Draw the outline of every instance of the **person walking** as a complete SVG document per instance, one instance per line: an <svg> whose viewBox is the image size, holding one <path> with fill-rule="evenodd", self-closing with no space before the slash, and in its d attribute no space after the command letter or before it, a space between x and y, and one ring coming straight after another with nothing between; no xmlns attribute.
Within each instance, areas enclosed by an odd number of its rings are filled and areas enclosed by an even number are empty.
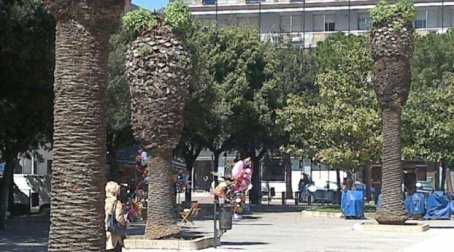
<svg viewBox="0 0 454 252"><path fill-rule="evenodd" d="M116 230L126 230L127 222L127 218L125 218L124 207L120 200L118 199L120 192L120 186L117 182L109 181L106 185L105 189L106 193L105 206L105 213L106 217L105 221L106 225L106 250L114 252L120 252L122 248L123 244L124 234L112 231L112 227L108 225L116 225ZM111 218L114 218L113 222Z"/></svg>
<svg viewBox="0 0 454 252"><path fill-rule="evenodd" d="M310 183L310 179L308 178L307 174L303 173L301 178L300 179L298 184L299 196L299 202L303 202L304 196L306 196L307 188L307 187Z"/></svg>

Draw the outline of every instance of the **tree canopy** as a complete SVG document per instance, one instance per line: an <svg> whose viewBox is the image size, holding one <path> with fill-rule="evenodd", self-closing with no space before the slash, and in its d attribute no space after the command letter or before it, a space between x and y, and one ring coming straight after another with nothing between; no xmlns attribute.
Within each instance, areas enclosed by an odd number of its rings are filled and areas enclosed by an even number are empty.
<svg viewBox="0 0 454 252"><path fill-rule="evenodd" d="M406 158L420 158L435 162L443 161L448 162L454 162L454 59L454 31L450 31L445 34L429 34L418 39L416 45L416 49L412 64L413 71L412 76L412 89L406 106L403 115L403 138L405 145L403 152Z"/></svg>
<svg viewBox="0 0 454 252"><path fill-rule="evenodd" d="M354 170L364 166L379 158L381 138L380 133L380 121L372 87L369 81L369 74L371 67L371 58L368 52L366 39L362 37L349 36L339 34L319 44L315 54L318 70L315 83L318 90L316 97L310 98L302 96L290 96L289 105L279 112L279 119L291 136L291 146L286 150L294 154L311 158L332 166L347 170Z"/></svg>

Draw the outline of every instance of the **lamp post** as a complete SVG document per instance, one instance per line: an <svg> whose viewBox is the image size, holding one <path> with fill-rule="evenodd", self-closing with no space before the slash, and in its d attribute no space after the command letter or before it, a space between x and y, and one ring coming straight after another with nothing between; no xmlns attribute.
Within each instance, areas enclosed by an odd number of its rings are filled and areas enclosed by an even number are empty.
<svg viewBox="0 0 454 252"><path fill-rule="evenodd" d="M218 237L217 218L217 205L218 201L217 197L214 192L214 191L216 187L216 180L217 182L216 176L215 159L214 154L212 154L213 167L211 168L213 169L212 174L212 178L213 202L213 227L214 245L215 249L217 246L219 237Z"/></svg>

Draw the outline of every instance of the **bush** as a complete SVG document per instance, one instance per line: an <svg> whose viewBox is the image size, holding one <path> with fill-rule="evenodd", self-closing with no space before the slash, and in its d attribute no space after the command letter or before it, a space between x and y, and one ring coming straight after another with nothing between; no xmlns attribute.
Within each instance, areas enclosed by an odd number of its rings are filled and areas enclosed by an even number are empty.
<svg viewBox="0 0 454 252"><path fill-rule="evenodd" d="M126 14L122 19L123 26L126 31L130 32L135 34L136 36L144 31L148 30L152 30L157 24L157 18L150 11L143 9L139 9L137 10L131 11Z"/></svg>
<svg viewBox="0 0 454 252"><path fill-rule="evenodd" d="M385 0L381 0L370 12L373 27L378 27L383 25L383 24L391 22L395 22L395 18L399 17L406 23L411 23L416 16L416 12L414 4L412 0L399 0L394 4L390 4ZM403 26L403 24L394 24L398 26Z"/></svg>
<svg viewBox="0 0 454 252"><path fill-rule="evenodd" d="M174 30L178 31L183 32L187 31L191 25L192 20L191 15L191 13L188 7L184 4L182 0L178 0L174 1L165 9L164 14L164 18L166 23L171 26Z"/></svg>

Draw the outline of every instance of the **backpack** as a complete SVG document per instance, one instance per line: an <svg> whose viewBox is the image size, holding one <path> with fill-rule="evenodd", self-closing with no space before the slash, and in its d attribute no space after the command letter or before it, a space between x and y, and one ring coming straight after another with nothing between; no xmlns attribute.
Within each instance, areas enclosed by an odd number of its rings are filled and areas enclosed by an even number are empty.
<svg viewBox="0 0 454 252"><path fill-rule="evenodd" d="M108 215L106 223L106 230L114 235L126 236L126 227L123 226L119 223L118 222L115 217L116 213L117 200L116 200L112 209L112 214Z"/></svg>

